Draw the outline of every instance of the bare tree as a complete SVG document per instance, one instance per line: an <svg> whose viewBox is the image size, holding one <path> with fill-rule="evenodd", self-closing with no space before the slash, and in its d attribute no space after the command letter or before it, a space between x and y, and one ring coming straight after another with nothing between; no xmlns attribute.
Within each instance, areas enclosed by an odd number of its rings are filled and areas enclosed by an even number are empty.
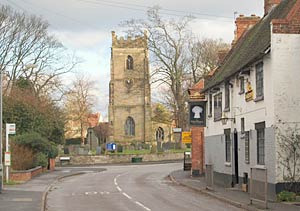
<svg viewBox="0 0 300 211"><path fill-rule="evenodd" d="M49 24L40 18L35 16L30 16L24 13L19 13L6 6L0 6L0 71L5 72L5 78L4 91L8 94L15 85L16 80L20 77L30 80L33 86L35 94L39 96L43 94L48 94L54 90L58 90L61 85L59 78L60 76L73 70L78 63L78 59L63 46L55 37L50 35L48 31Z"/></svg>
<svg viewBox="0 0 300 211"><path fill-rule="evenodd" d="M94 87L95 83L82 75L77 75L76 79L73 82L69 92L66 96L66 111L67 121L72 122L70 130L72 130L77 134L79 133L83 145L84 143L85 133L87 129L88 125L88 116L92 111L94 103L94 96L92 92L94 91Z"/></svg>
<svg viewBox="0 0 300 211"><path fill-rule="evenodd" d="M122 24L130 28L127 32L131 35L142 34L147 30L148 38L148 46L151 53L152 73L152 83L157 83L166 85L172 95L173 110L177 127L184 127L186 123L185 101L186 97L185 91L183 85L188 73L188 45L190 37L190 32L188 25L192 18L188 16L175 20L166 20L161 17L159 13L159 8L155 7L148 10L147 15L147 20L132 20L126 21Z"/></svg>
<svg viewBox="0 0 300 211"><path fill-rule="evenodd" d="M190 63L190 69L193 81L193 83L197 83L200 79L206 76L210 71L214 69L218 66L220 61L219 54L225 54L229 51L230 45L226 43L225 43L220 39L214 39L206 38L201 40L197 39L193 39L189 45L190 59L189 65Z"/></svg>

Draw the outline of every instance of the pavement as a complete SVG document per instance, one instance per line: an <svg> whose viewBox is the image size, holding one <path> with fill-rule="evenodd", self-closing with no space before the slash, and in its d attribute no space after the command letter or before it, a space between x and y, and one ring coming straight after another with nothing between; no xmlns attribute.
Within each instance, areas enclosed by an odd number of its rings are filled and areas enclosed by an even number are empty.
<svg viewBox="0 0 300 211"><path fill-rule="evenodd" d="M76 169L56 168L56 171L49 171L41 174L35 177L31 180L21 184L13 185L5 185L0 196L0 211L44 211L44 202L47 193L52 184L61 179L67 177L83 174L90 169ZM102 171L105 169L99 169L97 171Z"/></svg>
<svg viewBox="0 0 300 211"><path fill-rule="evenodd" d="M255 202L250 206L250 201L249 194L238 189L229 188L225 188L217 186L213 186L213 190L208 190L206 187L205 178L204 176L196 177L192 177L190 171L177 170L170 173L170 177L172 181L180 185L190 188L194 190L210 196L238 207L245 209L245 210L256 211L264 210L264 205L257 202ZM286 203L272 202L268 202L268 210L277 211L300 211L300 203Z"/></svg>

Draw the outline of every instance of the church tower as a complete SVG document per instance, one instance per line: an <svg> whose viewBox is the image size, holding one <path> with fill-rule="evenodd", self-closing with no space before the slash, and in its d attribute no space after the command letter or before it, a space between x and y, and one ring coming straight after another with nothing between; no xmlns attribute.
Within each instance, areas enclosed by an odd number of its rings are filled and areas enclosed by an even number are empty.
<svg viewBox="0 0 300 211"><path fill-rule="evenodd" d="M149 76L149 61L147 42L147 37L146 33L142 36L133 38L129 37L125 39L122 37L118 38L113 30L112 35L111 62L111 78L109 86L109 121L112 134L110 141L127 145L133 141L144 142L151 142L151 98Z"/></svg>

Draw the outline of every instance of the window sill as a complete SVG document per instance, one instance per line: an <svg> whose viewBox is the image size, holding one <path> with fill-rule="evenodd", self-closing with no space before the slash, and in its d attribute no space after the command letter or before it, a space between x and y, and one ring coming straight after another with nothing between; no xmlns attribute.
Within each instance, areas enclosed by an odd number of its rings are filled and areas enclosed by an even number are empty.
<svg viewBox="0 0 300 211"><path fill-rule="evenodd" d="M258 96L260 97L256 97L254 100L254 102L258 102L264 100L264 96Z"/></svg>
<svg viewBox="0 0 300 211"><path fill-rule="evenodd" d="M225 164L223 164L227 167L231 167L231 163L229 162L225 162Z"/></svg>
<svg viewBox="0 0 300 211"><path fill-rule="evenodd" d="M230 108L228 106L226 109L225 107L223 111L225 112L229 112L230 110Z"/></svg>
<svg viewBox="0 0 300 211"><path fill-rule="evenodd" d="M215 117L214 122L216 122L221 120L221 117L217 118L216 119Z"/></svg>
<svg viewBox="0 0 300 211"><path fill-rule="evenodd" d="M260 169L264 169L262 170L266 169L265 165L258 164L253 167L255 168Z"/></svg>

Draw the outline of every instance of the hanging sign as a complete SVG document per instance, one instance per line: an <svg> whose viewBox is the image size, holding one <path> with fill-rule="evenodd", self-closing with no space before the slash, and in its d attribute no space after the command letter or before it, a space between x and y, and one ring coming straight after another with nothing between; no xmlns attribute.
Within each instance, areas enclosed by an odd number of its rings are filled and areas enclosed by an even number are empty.
<svg viewBox="0 0 300 211"><path fill-rule="evenodd" d="M191 126L196 126L205 127L206 121L206 104L204 101L201 101L197 102L190 102L189 105L189 122Z"/></svg>

